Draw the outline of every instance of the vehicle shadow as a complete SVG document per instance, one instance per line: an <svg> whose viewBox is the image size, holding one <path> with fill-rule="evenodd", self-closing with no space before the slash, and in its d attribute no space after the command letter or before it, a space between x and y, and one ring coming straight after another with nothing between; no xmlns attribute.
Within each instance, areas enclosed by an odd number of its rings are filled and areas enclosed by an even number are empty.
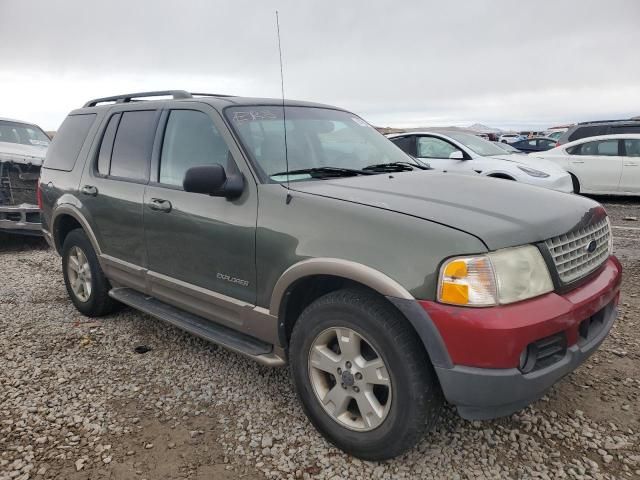
<svg viewBox="0 0 640 480"><path fill-rule="evenodd" d="M49 246L43 237L36 236L14 235L4 233L0 233L0 253L20 252L32 250L46 250L50 248Z"/></svg>
<svg viewBox="0 0 640 480"><path fill-rule="evenodd" d="M605 195L584 194L584 196L604 204L609 203L609 204L613 203L621 205L640 205L640 196Z"/></svg>

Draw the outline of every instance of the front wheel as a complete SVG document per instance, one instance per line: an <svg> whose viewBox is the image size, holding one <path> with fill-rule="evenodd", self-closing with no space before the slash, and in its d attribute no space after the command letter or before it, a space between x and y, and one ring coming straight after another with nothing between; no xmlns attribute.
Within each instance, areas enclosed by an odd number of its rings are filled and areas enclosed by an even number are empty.
<svg viewBox="0 0 640 480"><path fill-rule="evenodd" d="M294 327L290 343L289 359L296 390L306 414L317 429L331 442L346 452L367 460L383 460L399 455L414 445L438 418L442 402L435 376L424 347L404 317L381 297L366 290L348 289L330 293L313 302L301 315Z"/></svg>

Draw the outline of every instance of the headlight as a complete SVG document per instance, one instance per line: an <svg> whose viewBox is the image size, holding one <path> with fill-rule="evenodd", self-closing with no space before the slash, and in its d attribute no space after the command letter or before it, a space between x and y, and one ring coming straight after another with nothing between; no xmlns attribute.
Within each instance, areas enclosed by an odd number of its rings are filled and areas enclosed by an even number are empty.
<svg viewBox="0 0 640 480"><path fill-rule="evenodd" d="M531 176L539 178L546 178L550 175L546 173L538 170L527 167L522 166L518 166L519 169Z"/></svg>
<svg viewBox="0 0 640 480"><path fill-rule="evenodd" d="M546 264L540 252L535 246L529 245L500 250L484 255L452 258L444 263L440 271L438 291L438 301L448 304L479 307L513 303L547 293L553 290L553 284Z"/></svg>

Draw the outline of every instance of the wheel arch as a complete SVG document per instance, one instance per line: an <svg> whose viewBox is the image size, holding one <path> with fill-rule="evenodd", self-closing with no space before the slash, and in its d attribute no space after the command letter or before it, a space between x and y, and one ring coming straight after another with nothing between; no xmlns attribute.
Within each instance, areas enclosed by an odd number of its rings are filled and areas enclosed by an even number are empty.
<svg viewBox="0 0 640 480"><path fill-rule="evenodd" d="M56 250L60 255L64 241L70 231L76 228L82 228L87 235L98 258L100 258L101 250L94 233L89 223L81 212L77 207L70 205L60 205L55 210L52 217L51 226L51 232Z"/></svg>
<svg viewBox="0 0 640 480"><path fill-rule="evenodd" d="M421 340L428 355L434 365L450 367L451 363L446 347L435 324L414 298L403 286L383 273L368 266L346 260L329 258L316 258L302 261L287 269L277 282L272 295L270 314L278 318L278 338L281 345L287 350L290 336L298 317L307 306L318 298L334 290L351 287L365 288L377 294L395 308L406 320Z"/></svg>

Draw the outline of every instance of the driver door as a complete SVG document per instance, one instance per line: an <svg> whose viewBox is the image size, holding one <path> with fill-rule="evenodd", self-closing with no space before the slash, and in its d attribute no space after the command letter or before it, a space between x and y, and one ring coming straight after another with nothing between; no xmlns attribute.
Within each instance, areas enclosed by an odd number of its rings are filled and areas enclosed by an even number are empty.
<svg viewBox="0 0 640 480"><path fill-rule="evenodd" d="M237 147L216 111L208 106L194 107L192 103L163 112L152 163L150 183L145 190L143 212L149 271L149 293L155 297L202 316L236 328L242 327L244 320L236 310L225 303L231 302L237 306L256 305L255 233L257 214L257 189ZM244 190L241 196L233 200L196 193L184 192L182 185L185 173L192 166L222 164L228 174L241 172L244 176Z"/></svg>
<svg viewBox="0 0 640 480"><path fill-rule="evenodd" d="M451 159L450 156L452 153L459 152L464 159L465 155L458 147L447 141L438 137L426 136L419 136L417 139L417 157L429 164L433 168L441 170L454 171L472 171L472 160Z"/></svg>

